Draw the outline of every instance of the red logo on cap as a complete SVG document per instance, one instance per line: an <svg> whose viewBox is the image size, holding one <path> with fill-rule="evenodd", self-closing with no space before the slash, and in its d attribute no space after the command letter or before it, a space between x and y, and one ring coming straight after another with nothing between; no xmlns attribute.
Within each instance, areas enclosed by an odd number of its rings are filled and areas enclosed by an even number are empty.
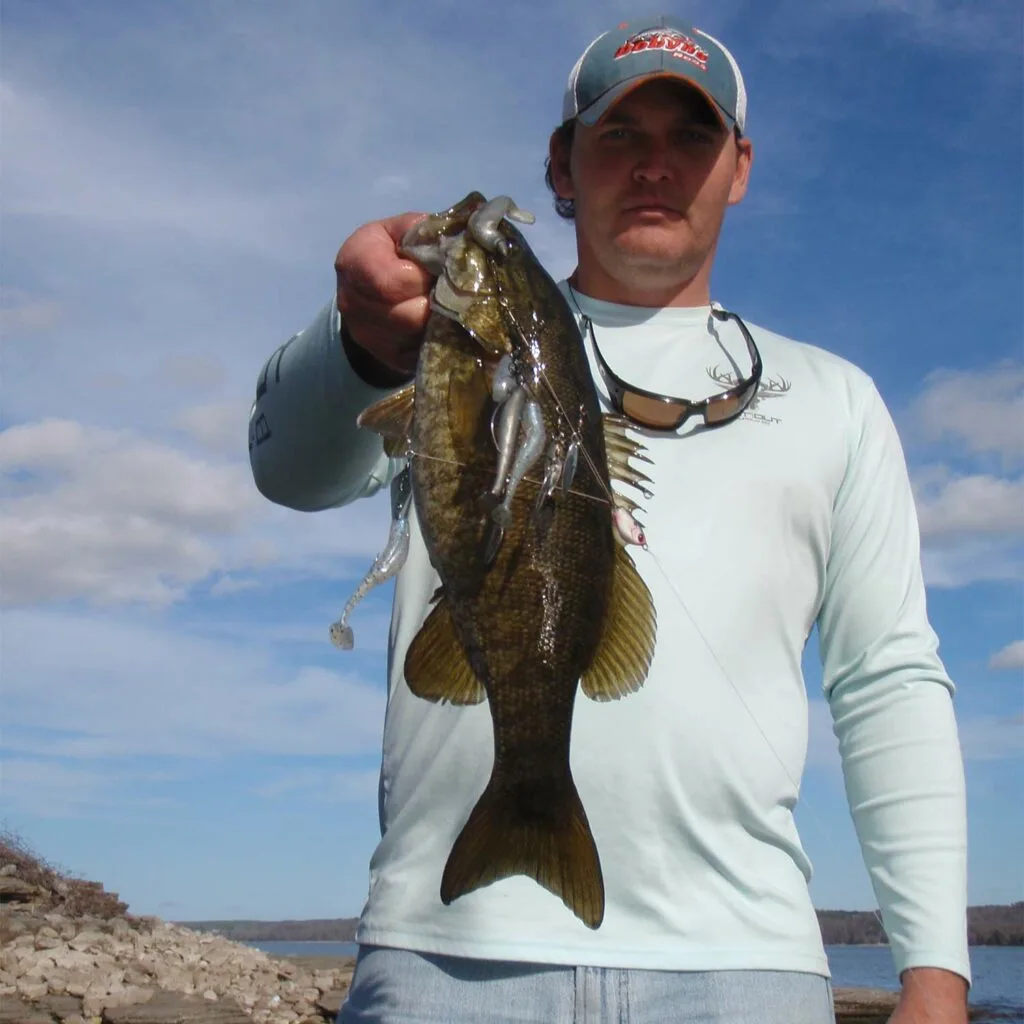
<svg viewBox="0 0 1024 1024"><path fill-rule="evenodd" d="M692 39L682 33L672 29L651 29L630 37L615 51L614 58L617 60L635 53L656 50L662 50L677 58L691 63L702 70L706 70L709 54Z"/></svg>

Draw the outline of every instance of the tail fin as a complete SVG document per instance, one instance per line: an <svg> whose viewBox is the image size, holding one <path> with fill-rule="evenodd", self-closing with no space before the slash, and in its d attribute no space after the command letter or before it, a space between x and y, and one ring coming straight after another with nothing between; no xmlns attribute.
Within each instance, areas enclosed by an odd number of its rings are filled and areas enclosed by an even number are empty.
<svg viewBox="0 0 1024 1024"><path fill-rule="evenodd" d="M599 928L604 916L604 885L597 849L579 796L571 780L564 798L546 809L542 816L525 817L506 789L496 790L493 776L453 846L442 877L440 898L447 905L460 896L498 880L520 874L529 876L562 900L565 905L591 929Z"/></svg>

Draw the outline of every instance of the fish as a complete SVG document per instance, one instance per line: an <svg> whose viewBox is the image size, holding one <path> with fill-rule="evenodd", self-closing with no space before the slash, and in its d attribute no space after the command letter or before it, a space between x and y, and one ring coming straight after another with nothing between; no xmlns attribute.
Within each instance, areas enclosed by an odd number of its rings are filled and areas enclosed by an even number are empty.
<svg viewBox="0 0 1024 1024"><path fill-rule="evenodd" d="M559 899L590 929L600 928L605 912L605 887L597 845L570 768L571 728L576 694L600 701L619 699L643 686L657 642L654 602L625 545L644 541L633 500L611 490L612 478L645 490L651 479L628 460L648 461L640 444L628 438L624 419L602 414L580 331L565 299L512 220L529 223L531 217L504 196L489 200L475 191L449 209L420 221L403 238L398 250L437 275L414 381L361 413L357 422L382 434L387 452L408 457L412 501L432 566L441 580L427 616L405 655L404 677L413 694L428 701L466 706L487 701L493 725L494 758L491 776L454 842L439 884L443 904L511 875L527 875Z"/></svg>

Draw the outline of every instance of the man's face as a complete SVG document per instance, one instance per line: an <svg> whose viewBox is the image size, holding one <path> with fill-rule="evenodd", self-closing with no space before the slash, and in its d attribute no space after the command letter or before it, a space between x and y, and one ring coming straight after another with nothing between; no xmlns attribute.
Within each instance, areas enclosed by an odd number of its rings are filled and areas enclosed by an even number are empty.
<svg viewBox="0 0 1024 1024"><path fill-rule="evenodd" d="M693 282L707 279L726 207L740 201L745 193L751 157L751 144L723 127L701 94L682 83L656 79L627 94L594 128L578 123L568 161L563 153L552 152L552 178L559 194L574 201L579 257L580 288L596 297L639 304L663 304Z"/></svg>

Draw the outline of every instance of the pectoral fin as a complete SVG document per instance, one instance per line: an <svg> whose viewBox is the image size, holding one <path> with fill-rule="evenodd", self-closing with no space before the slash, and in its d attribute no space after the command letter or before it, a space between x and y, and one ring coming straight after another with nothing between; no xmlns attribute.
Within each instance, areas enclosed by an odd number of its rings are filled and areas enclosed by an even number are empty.
<svg viewBox="0 0 1024 1024"><path fill-rule="evenodd" d="M480 704L486 697L484 688L475 675L457 635L449 604L442 596L411 643L405 659L404 673L411 691L417 696L428 701L464 705Z"/></svg>
<svg viewBox="0 0 1024 1024"><path fill-rule="evenodd" d="M622 546L616 545L616 557L608 609L600 643L592 663L581 678L581 687L585 695L597 701L615 700L639 689L646 679L654 653L656 632L656 614L649 590L637 571L631 558Z"/></svg>
<svg viewBox="0 0 1024 1024"><path fill-rule="evenodd" d="M384 448L389 456L403 455L410 442L414 410L415 382L411 382L399 390L363 410L357 418L357 425L374 431L384 437Z"/></svg>

